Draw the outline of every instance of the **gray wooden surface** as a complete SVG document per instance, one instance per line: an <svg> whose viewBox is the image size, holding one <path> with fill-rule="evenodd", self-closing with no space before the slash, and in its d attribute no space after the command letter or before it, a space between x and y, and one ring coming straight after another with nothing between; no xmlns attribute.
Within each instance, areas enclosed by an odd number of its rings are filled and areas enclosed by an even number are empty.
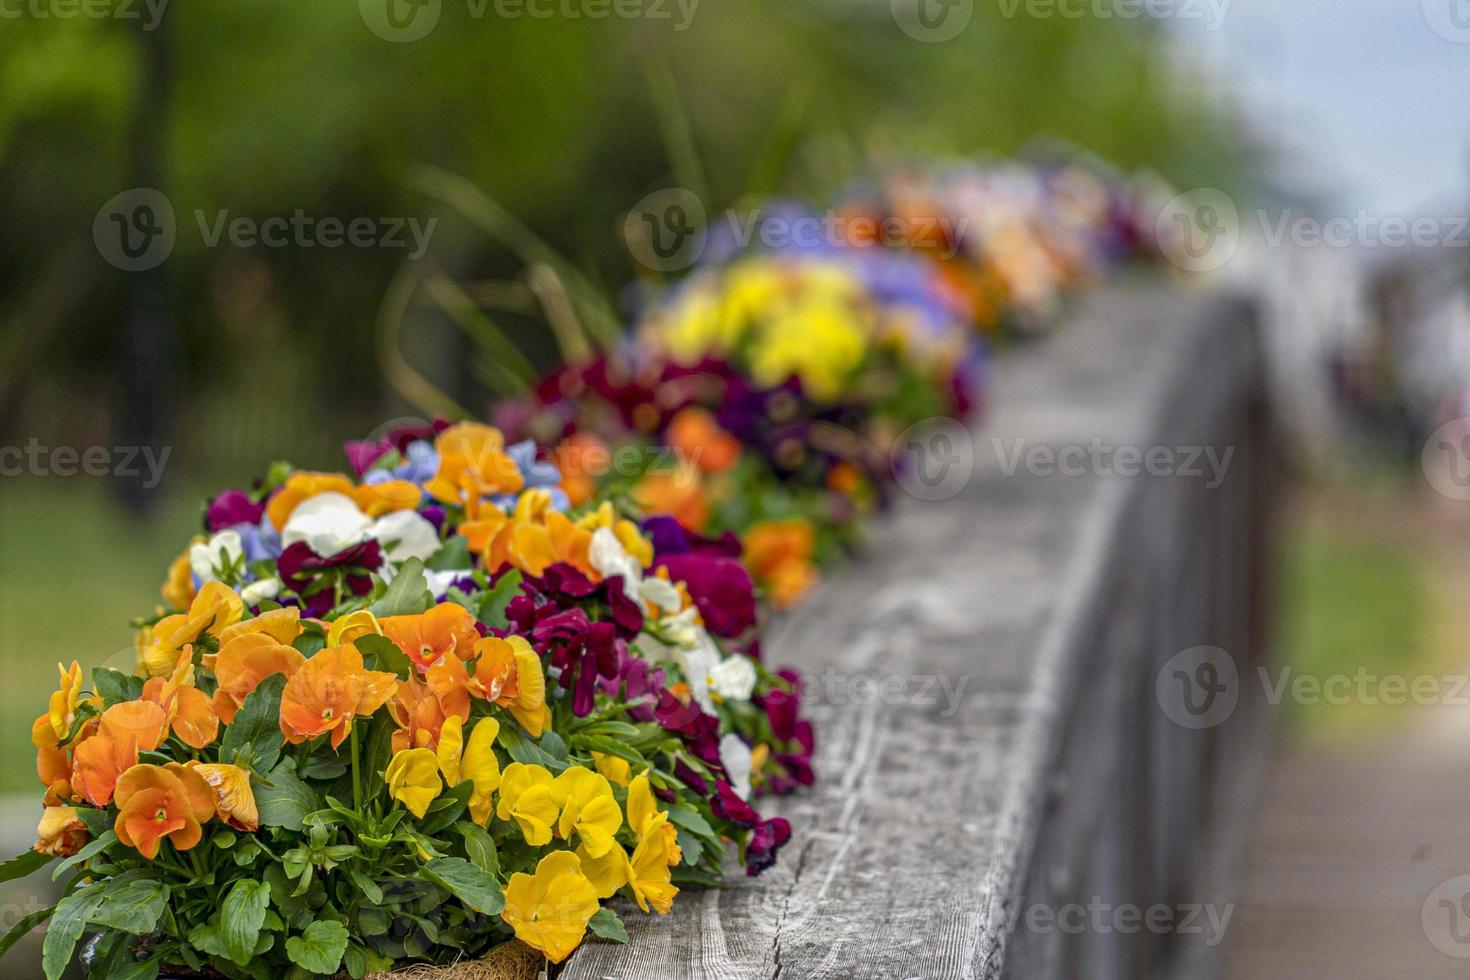
<svg viewBox="0 0 1470 980"><path fill-rule="evenodd" d="M974 433L976 473L964 492L944 502L904 500L873 534L867 554L831 576L811 603L778 624L765 648L769 664L797 666L815 678L818 788L763 808L787 815L796 831L777 868L722 890L682 895L670 917L627 915L631 944L592 943L570 959L562 978L893 978L1198 976L1206 959L1194 937L1097 929L1070 932L1027 925L1026 910L1075 902L1190 903L1225 901L1220 850L1229 846L1234 813L1248 797L1262 726L1248 698L1226 724L1202 732L1181 728L1161 712L1153 683L1161 665L1180 650L1205 643L1222 646L1246 668L1263 643L1262 580L1271 484L1260 354L1250 309L1232 300L1138 285L1101 294L1082 306L1056 338L1009 355L997 377L990 414ZM1016 446L1089 446L1095 438L1108 446L1235 447L1225 483L1215 489L1186 476L1043 475L1005 468ZM868 678L888 681L889 697L870 698Z"/></svg>

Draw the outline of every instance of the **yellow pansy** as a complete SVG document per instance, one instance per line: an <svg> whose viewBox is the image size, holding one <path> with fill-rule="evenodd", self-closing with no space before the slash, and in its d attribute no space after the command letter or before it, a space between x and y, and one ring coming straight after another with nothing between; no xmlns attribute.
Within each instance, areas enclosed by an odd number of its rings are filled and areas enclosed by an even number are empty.
<svg viewBox="0 0 1470 980"><path fill-rule="evenodd" d="M599 908L598 897L592 885L582 872L580 860L570 851L558 851L541 858L534 875L518 873L512 875L504 891L505 907L501 913L502 919L513 928L517 939L542 952L551 962L559 963L578 947L585 933L587 924Z"/></svg>
<svg viewBox="0 0 1470 980"><path fill-rule="evenodd" d="M444 778L445 784L452 788L461 781L461 757L464 745L463 730L463 723L460 717L452 715L446 719L440 730L439 742L435 751L437 764Z"/></svg>
<svg viewBox="0 0 1470 980"><path fill-rule="evenodd" d="M469 809L472 819L481 826L487 825L490 817L492 795L501 784L502 776L493 746L499 731L498 721L486 717L476 725L471 734L464 752L461 768L462 777L471 781L474 787L469 802Z"/></svg>
<svg viewBox="0 0 1470 980"><path fill-rule="evenodd" d="M57 740L66 739L74 722L82 685L82 673L78 661L74 660L69 668L57 663L60 680L59 689L51 695L47 717L52 731Z"/></svg>
<svg viewBox="0 0 1470 980"><path fill-rule="evenodd" d="M425 748L416 748L403 751L394 756L386 770L386 779L390 795L403 804L417 819L422 819L431 803L438 797L442 789L438 759L433 751Z"/></svg>
<svg viewBox="0 0 1470 980"><path fill-rule="evenodd" d="M562 839L569 839L574 831L579 836L583 847L589 855L595 858L603 856L615 845L614 836L622 825L622 815L606 778L582 766L571 766L556 777L552 787L552 797L561 811L557 832Z"/></svg>
<svg viewBox="0 0 1470 980"><path fill-rule="evenodd" d="M202 634L219 635L223 630L241 621L245 604L233 589L216 580L205 584L194 598L187 612L163 617L149 630L140 633L137 646L137 668L139 674L150 677L171 675L184 647L197 641Z"/></svg>
<svg viewBox="0 0 1470 980"><path fill-rule="evenodd" d="M363 636L373 634L382 635L382 630L376 617L370 611L363 609L351 613L331 623L328 631L326 646L331 647L350 643Z"/></svg>
<svg viewBox="0 0 1470 980"><path fill-rule="evenodd" d="M645 569L652 564L654 556L652 542L643 536L636 523L621 517L610 502L604 501L597 509L586 514L575 523L578 528L590 532L603 528L611 529L625 551L639 561L640 565Z"/></svg>
<svg viewBox="0 0 1470 980"><path fill-rule="evenodd" d="M515 819L527 843L533 846L543 846L551 841L553 825L557 823L559 810L552 793L553 776L543 766L512 763L502 772L496 815L503 820Z"/></svg>
<svg viewBox="0 0 1470 980"><path fill-rule="evenodd" d="M675 829L667 823L667 813L660 812L646 834L639 842L630 861L628 874L630 887L639 906L646 913L651 908L660 915L668 914L679 889L671 883L671 869L670 852L678 853L677 845L669 846L669 842L675 835Z"/></svg>
<svg viewBox="0 0 1470 980"><path fill-rule="evenodd" d="M683 855L677 843L677 831L666 822L666 814L658 809L647 774L643 773L633 779L629 785L627 797L627 823L641 843L656 834L665 844L668 866L678 865Z"/></svg>
<svg viewBox="0 0 1470 980"><path fill-rule="evenodd" d="M597 771L611 782L624 787L629 785L631 763L619 757L594 751L592 755Z"/></svg>

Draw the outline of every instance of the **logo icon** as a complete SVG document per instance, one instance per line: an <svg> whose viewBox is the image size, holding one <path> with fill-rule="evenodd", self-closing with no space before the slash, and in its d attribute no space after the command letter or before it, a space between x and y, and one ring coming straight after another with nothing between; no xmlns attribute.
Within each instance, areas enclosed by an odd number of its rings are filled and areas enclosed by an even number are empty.
<svg viewBox="0 0 1470 980"><path fill-rule="evenodd" d="M703 254L707 240L707 217L702 201L691 191L675 187L656 191L642 198L627 214L623 228L624 238L631 253L639 263L652 270L662 272L681 271L694 265Z"/></svg>
<svg viewBox="0 0 1470 980"><path fill-rule="evenodd" d="M890 466L896 480L905 492L919 499L932 501L952 498L967 486L974 470L974 446L969 430L955 419L936 417L923 420L904 431L892 445L890 451Z"/></svg>
<svg viewBox="0 0 1470 980"><path fill-rule="evenodd" d="M898 27L910 37L923 43L941 43L953 39L962 33L970 23L974 12L974 0L890 0L891 13Z"/></svg>
<svg viewBox="0 0 1470 980"><path fill-rule="evenodd" d="M94 218L93 229L94 242L101 256L116 268L131 272L143 271L155 268L164 262L172 252L176 239L176 222L173 206L166 196L153 188L133 188L116 195L103 204Z"/></svg>
<svg viewBox="0 0 1470 980"><path fill-rule="evenodd" d="M1470 418L1462 417L1446 423L1434 431L1426 441L1421 456L1421 464L1427 480L1436 491L1449 499L1463 501L1470 500Z"/></svg>
<svg viewBox="0 0 1470 980"><path fill-rule="evenodd" d="M1240 691L1239 674L1235 661L1224 649L1211 646L1198 646L1183 651L1170 658L1157 675L1155 689L1158 702L1167 717L1181 727L1198 730L1216 727L1229 719L1237 706Z"/></svg>
<svg viewBox="0 0 1470 980"><path fill-rule="evenodd" d="M1167 258L1176 266L1186 271L1198 273L1219 270L1233 258L1239 246L1240 224L1238 211L1232 199L1222 191L1210 188L1199 188L1177 196L1166 205L1158 217L1155 231Z"/></svg>
<svg viewBox="0 0 1470 980"><path fill-rule="evenodd" d="M1426 21L1434 32L1449 41L1462 44L1470 44L1470 0L1422 0L1422 10Z"/></svg>
<svg viewBox="0 0 1470 980"><path fill-rule="evenodd" d="M1426 899L1421 910L1421 924L1425 935L1436 949L1448 956L1456 958L1470 958L1470 874L1450 878L1434 889Z"/></svg>
<svg viewBox="0 0 1470 980"><path fill-rule="evenodd" d="M364 23L373 33L390 42L405 43L419 40L428 35L437 26L442 10L442 0L359 0L359 12Z"/></svg>

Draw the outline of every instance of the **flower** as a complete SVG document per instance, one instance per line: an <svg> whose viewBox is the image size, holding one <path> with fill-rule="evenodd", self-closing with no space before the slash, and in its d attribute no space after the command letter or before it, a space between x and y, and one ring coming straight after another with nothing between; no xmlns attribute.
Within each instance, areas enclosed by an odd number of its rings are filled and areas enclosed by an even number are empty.
<svg viewBox="0 0 1470 980"><path fill-rule="evenodd" d="M160 590L160 594L171 609L184 609L190 604L196 594L196 590L192 579L191 559L191 550L202 538L196 537L187 548L170 563L166 579Z"/></svg>
<svg viewBox="0 0 1470 980"><path fill-rule="evenodd" d="M617 756L594 751L592 755L596 770L611 782L624 787L629 785L631 764L627 760Z"/></svg>
<svg viewBox="0 0 1470 980"><path fill-rule="evenodd" d="M752 661L747 657L737 654L726 657L709 671L708 678L711 692L722 700L749 701L758 682L758 674Z"/></svg>
<svg viewBox="0 0 1470 980"><path fill-rule="evenodd" d="M698 471L684 464L669 472L652 472L643 477L632 489L633 499L644 512L672 515L685 529L698 532L710 522L711 506L702 484Z"/></svg>
<svg viewBox="0 0 1470 980"><path fill-rule="evenodd" d="M434 478L425 484L425 490L436 499L448 504L462 505L493 494L513 493L522 489L524 478L514 459L505 452L504 437L500 431L488 426L472 423L461 423L445 430L438 435L435 446L439 459L439 468Z"/></svg>
<svg viewBox="0 0 1470 980"><path fill-rule="evenodd" d="M803 520L791 520L760 522L751 526L745 534L745 559L755 578L765 586L773 604L779 608L789 608L801 601L815 583L816 575L812 560L815 546L815 535L811 524Z"/></svg>
<svg viewBox="0 0 1470 980"><path fill-rule="evenodd" d="M678 454L679 458L707 473L716 474L726 471L738 461L741 454L741 444L736 438L719 427L713 416L704 409L692 406L683 409L671 419L665 432L665 443Z"/></svg>
<svg viewBox="0 0 1470 980"><path fill-rule="evenodd" d="M352 642L365 635L382 635L383 631L379 622L372 612L365 609L355 611L332 622L327 631L326 645L335 646Z"/></svg>
<svg viewBox="0 0 1470 980"><path fill-rule="evenodd" d="M249 634L262 633L268 635L279 643L289 645L302 633L304 628L300 621L300 610L294 607L284 607L267 611L252 619L239 622L222 630L217 637L222 648L237 637ZM206 667L212 662L206 659Z"/></svg>
<svg viewBox="0 0 1470 980"><path fill-rule="evenodd" d="M429 521L412 510L394 509L383 510L392 502L387 496L368 496L368 510L359 505L360 493L355 496L337 492L326 492L303 501L296 507L281 534L282 545L288 550L294 545L304 542L315 556L331 558L369 541L378 541L392 568L413 556L425 561L440 548L437 529ZM384 485L356 488L377 493ZM407 484L414 494L418 493L417 487Z"/></svg>
<svg viewBox="0 0 1470 980"><path fill-rule="evenodd" d="M332 748L338 748L351 732L354 718L360 715L369 716L388 701L398 690L398 679L393 673L365 670L361 652L351 644L325 648L304 663L288 681L283 694L281 710L281 728L287 741L296 744L331 732Z"/></svg>
<svg viewBox="0 0 1470 980"><path fill-rule="evenodd" d="M186 744L195 749L202 749L210 745L218 734L220 720L209 697L195 687L195 671L190 655L183 652L170 678L152 677L145 682L142 695L143 700L156 703L163 709L168 730Z"/></svg>
<svg viewBox="0 0 1470 980"><path fill-rule="evenodd" d="M369 572L379 569L384 563L381 546L377 540L366 540L326 559L316 554L306 542L299 541L286 548L277 560L277 569L284 584L300 595L305 596L307 613L322 617L336 604L334 589L324 588L307 596L321 573L336 568L345 569L344 583L353 595L367 595L372 591L373 583Z"/></svg>
<svg viewBox="0 0 1470 980"><path fill-rule="evenodd" d="M355 490L351 480L342 474L299 471L291 474L279 490L275 492L266 505L266 515L277 531L283 531L290 517L302 502L325 493L335 493L350 496Z"/></svg>
<svg viewBox="0 0 1470 980"><path fill-rule="evenodd" d="M79 662L74 660L69 668L57 663L60 679L59 689L51 695L48 713L44 716L48 721L52 732L57 740L65 739L69 735L76 716L82 684L82 676Z"/></svg>
<svg viewBox="0 0 1470 980"><path fill-rule="evenodd" d="M739 637L756 624L757 612L754 584L746 567L739 560L691 552L684 554L661 555L656 561L657 566L666 569L670 578L684 585L702 620L712 634L726 638Z"/></svg>
<svg viewBox="0 0 1470 980"><path fill-rule="evenodd" d="M218 685L213 700L213 711L224 724L231 724L246 698L270 675L280 673L291 679L306 662L306 658L293 647L280 642L267 631L239 635L224 643L215 660L214 671Z"/></svg>
<svg viewBox="0 0 1470 980"><path fill-rule="evenodd" d="M211 532L218 532L240 524L257 525L265 512L265 505L252 500L249 494L241 490L231 489L222 492L211 501L206 512L206 524Z"/></svg>
<svg viewBox="0 0 1470 980"><path fill-rule="evenodd" d="M180 851L190 850L202 840L202 824L215 814L215 794L199 773L175 762L163 767L148 765L135 765L122 775L117 784L116 799L119 811L114 827L119 840L150 860L155 858L165 836Z"/></svg>
<svg viewBox="0 0 1470 980"><path fill-rule="evenodd" d="M482 555L485 570L494 573L509 565L533 576L540 576L552 565L562 561L584 572L592 572L588 559L592 531L578 526L553 506L555 501L551 492L543 488L535 488L522 493L509 515L492 505L477 511L474 517L460 525L459 532L468 539L470 551Z"/></svg>
<svg viewBox="0 0 1470 980"><path fill-rule="evenodd" d="M402 803L418 820L423 818L429 806L442 790L439 761L434 752L426 748L413 748L397 753L389 763L385 776L390 796Z"/></svg>
<svg viewBox="0 0 1470 980"><path fill-rule="evenodd" d="M458 671L464 674L464 693L508 709L533 738L539 738L543 730L550 725L550 712L546 703L545 677L539 656L524 637L513 635L505 638L485 637L475 642L473 649L476 656L474 675L469 675L458 665ZM430 686L434 686L438 678L430 677Z"/></svg>
<svg viewBox="0 0 1470 980"><path fill-rule="evenodd" d="M190 567L194 578L201 583L223 578L228 571L241 565L245 557L243 544L240 534L231 528L216 533L208 541L193 544L189 551Z"/></svg>
<svg viewBox="0 0 1470 980"><path fill-rule="evenodd" d="M163 676L172 673L184 647L198 641L202 635L218 635L225 629L239 622L243 615L244 603L235 591L219 581L212 581L204 584L192 601L187 612L163 617L151 629L139 635L137 656L138 672L147 676Z"/></svg>
<svg viewBox="0 0 1470 980"><path fill-rule="evenodd" d="M748 744L735 733L727 733L721 737L719 745L720 762L728 775L732 790L742 799L749 799L751 792L752 753Z"/></svg>
<svg viewBox="0 0 1470 980"><path fill-rule="evenodd" d="M557 827L558 837L569 840L573 832L577 833L586 852L593 857L602 857L615 845L614 836L622 825L622 815L606 778L582 766L570 766L553 780L552 797L561 812Z"/></svg>
<svg viewBox="0 0 1470 980"><path fill-rule="evenodd" d="M158 704L150 701L121 702L108 708L100 717L97 730L78 744L73 753L72 787L77 794L96 806L105 806L112 802L120 777L137 763L139 751L153 751L163 742L167 727L167 715Z"/></svg>
<svg viewBox="0 0 1470 980"><path fill-rule="evenodd" d="M505 768L501 776L496 814L502 820L515 819L527 843L534 847L543 846L551 841L553 823L558 821L559 809L552 791L553 776L544 767L513 762Z"/></svg>
<svg viewBox="0 0 1470 980"><path fill-rule="evenodd" d="M87 829L74 808L69 806L47 806L37 827L37 840L33 848L37 852L54 857L69 857L75 854L87 843L89 836Z"/></svg>
<svg viewBox="0 0 1470 980"><path fill-rule="evenodd" d="M452 656L462 661L470 658L474 644L480 637L474 616L462 606L452 602L443 602L421 614L390 616L379 621L382 633L395 643L420 670L426 670Z"/></svg>
<svg viewBox="0 0 1470 980"><path fill-rule="evenodd" d="M534 875L514 873L504 889L505 907L501 913L502 919L513 928L518 939L543 953L554 963L560 963L576 949L584 936L587 924L599 908L598 897L592 885L582 873L580 858L568 851L557 851L542 857Z"/></svg>
<svg viewBox="0 0 1470 980"><path fill-rule="evenodd" d="M249 772L235 765L191 762L188 767L198 773L214 793L215 816L230 827L247 832L255 832L259 827L258 808L251 786L251 777Z"/></svg>
<svg viewBox="0 0 1470 980"><path fill-rule="evenodd" d="M486 718L476 724L465 748L460 764L461 778L470 780L474 786L468 805L472 819L482 827L489 823L492 795L502 782L502 774L493 747L499 731L499 724L494 719Z"/></svg>
<svg viewBox="0 0 1470 980"><path fill-rule="evenodd" d="M625 885L629 886L637 903L644 912L654 911L661 915L669 913L679 889L671 884L671 868L683 858L677 843L677 831L668 821L668 813L657 810L646 774L642 774L630 783L628 798L628 822L638 839L632 858L616 843L603 856L595 857L588 852L584 843L577 851L585 873L601 898L608 898Z"/></svg>
<svg viewBox="0 0 1470 980"><path fill-rule="evenodd" d="M756 824L746 849L746 876L757 876L775 863L777 853L791 838L791 828L789 822L785 818L777 817Z"/></svg>

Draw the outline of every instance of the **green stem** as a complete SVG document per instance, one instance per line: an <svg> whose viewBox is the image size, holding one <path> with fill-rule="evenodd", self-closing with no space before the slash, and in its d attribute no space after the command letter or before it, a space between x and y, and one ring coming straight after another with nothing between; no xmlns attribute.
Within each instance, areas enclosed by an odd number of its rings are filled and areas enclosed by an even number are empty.
<svg viewBox="0 0 1470 980"><path fill-rule="evenodd" d="M352 775L354 806L354 812L362 813L361 783L359 767L359 744L358 725L354 723L350 733Z"/></svg>

